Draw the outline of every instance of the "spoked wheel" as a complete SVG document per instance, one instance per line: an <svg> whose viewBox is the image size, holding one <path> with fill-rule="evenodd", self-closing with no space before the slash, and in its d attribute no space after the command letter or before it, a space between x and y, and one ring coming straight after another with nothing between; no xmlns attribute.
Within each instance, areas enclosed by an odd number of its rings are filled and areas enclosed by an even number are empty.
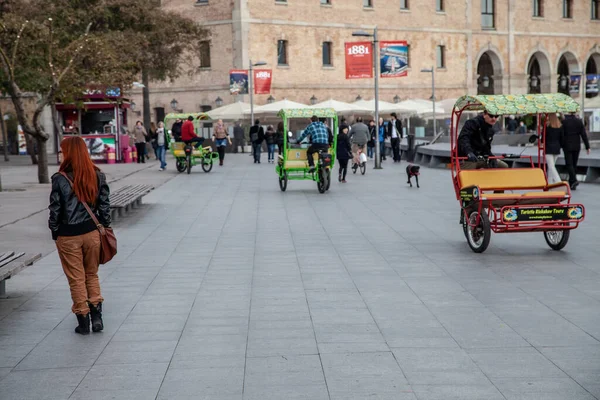
<svg viewBox="0 0 600 400"><path fill-rule="evenodd" d="M184 172L186 169L186 161L182 159L178 158L176 161L176 168L179 173Z"/></svg>
<svg viewBox="0 0 600 400"><path fill-rule="evenodd" d="M331 183L331 171L332 170L328 169L326 171L327 182L325 190L329 190Z"/></svg>
<svg viewBox="0 0 600 400"><path fill-rule="evenodd" d="M209 155L205 155L202 159L202 168L205 173L207 173L211 171L213 166L212 159L210 155L209 153Z"/></svg>
<svg viewBox="0 0 600 400"><path fill-rule="evenodd" d="M191 153L189 156L188 154L186 158L187 168L187 174L189 174L191 173L192 165L192 158Z"/></svg>
<svg viewBox="0 0 600 400"><path fill-rule="evenodd" d="M323 169L320 168L318 171L317 181L317 185L319 193L325 193L327 185L326 179L327 181L327 176L324 172Z"/></svg>
<svg viewBox="0 0 600 400"><path fill-rule="evenodd" d="M487 213L484 212L480 214L476 211L471 212L469 216L469 225L466 226L466 233L467 241L471 249L476 253L481 253L486 250L490 242L491 234L490 222ZM478 223L476 226L477 220L479 219Z"/></svg>
<svg viewBox="0 0 600 400"><path fill-rule="evenodd" d="M570 234L570 230L561 230L557 231L544 231L544 238L551 249L558 251L562 249L567 245L569 238Z"/></svg>
<svg viewBox="0 0 600 400"><path fill-rule="evenodd" d="M365 175L366 171L366 162L362 162L360 165L360 170L362 175Z"/></svg>
<svg viewBox="0 0 600 400"><path fill-rule="evenodd" d="M288 179L287 172L285 171L283 171L283 176L280 176L279 178L279 182L280 190L283 192L285 192L287 188Z"/></svg>

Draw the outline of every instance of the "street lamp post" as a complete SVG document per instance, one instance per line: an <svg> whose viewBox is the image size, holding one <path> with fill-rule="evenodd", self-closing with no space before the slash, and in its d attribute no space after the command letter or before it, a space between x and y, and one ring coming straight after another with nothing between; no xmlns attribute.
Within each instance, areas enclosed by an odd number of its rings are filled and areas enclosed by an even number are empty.
<svg viewBox="0 0 600 400"><path fill-rule="evenodd" d="M436 113L435 100L436 102L435 93L435 77L434 79L435 70L433 66L429 69L422 69L421 72L426 73L431 73L432 77L432 92L433 114L433 136L435 137L437 133L436 126Z"/></svg>
<svg viewBox="0 0 600 400"><path fill-rule="evenodd" d="M249 91L250 99L251 121L251 125L255 124L254 123L254 117L253 96L253 67L266 65L266 62L262 61L257 62L253 64L251 60L249 62Z"/></svg>
<svg viewBox="0 0 600 400"><path fill-rule="evenodd" d="M372 34L364 31L357 31L352 33L352 36L363 37L373 37L373 49L374 71L374 85L375 97L374 101L375 105L376 137L378 139L379 133L379 69L378 46L378 29L376 25ZM375 154L374 169L382 169L380 153L381 152L379 139L375 141Z"/></svg>

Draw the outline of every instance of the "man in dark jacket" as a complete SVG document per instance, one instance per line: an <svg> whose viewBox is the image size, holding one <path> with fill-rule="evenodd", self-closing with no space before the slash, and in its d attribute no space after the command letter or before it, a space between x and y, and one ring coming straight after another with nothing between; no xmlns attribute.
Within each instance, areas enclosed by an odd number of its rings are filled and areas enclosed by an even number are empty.
<svg viewBox="0 0 600 400"><path fill-rule="evenodd" d="M491 149L494 133L493 127L499 116L490 114L485 110L484 113L467 121L463 127L458 138L458 157L467 157L469 161L463 161L461 165L461 169L477 169L489 167L494 168L507 168L508 166L504 161L495 159L489 160L489 165L484 161L478 161L478 156L494 156Z"/></svg>
<svg viewBox="0 0 600 400"><path fill-rule="evenodd" d="M181 134L182 124L183 124L182 120L178 118L173 124L171 130L171 132L176 142L181 142Z"/></svg>
<svg viewBox="0 0 600 400"><path fill-rule="evenodd" d="M237 121L233 129L234 143L233 153L238 153L238 147L241 147L241 152L244 153L244 131L240 124L240 121Z"/></svg>
<svg viewBox="0 0 600 400"><path fill-rule="evenodd" d="M583 122L573 113L566 115L563 121L564 136L563 137L563 149L565 160L569 174L569 183L572 190L575 190L579 183L578 182L576 176L577 166L581 145L581 140L582 138L588 155L590 152L590 146Z"/></svg>
<svg viewBox="0 0 600 400"><path fill-rule="evenodd" d="M260 163L261 149L261 145L264 139L264 128L260 125L260 121L257 119L254 124L249 131L250 140L252 144L253 150L254 159L254 163Z"/></svg>
<svg viewBox="0 0 600 400"><path fill-rule="evenodd" d="M402 138L402 122L397 119L396 113L391 113L391 119L387 126L388 131L386 136L391 138L391 145L393 154L393 158L394 162L400 162L401 160L400 142Z"/></svg>

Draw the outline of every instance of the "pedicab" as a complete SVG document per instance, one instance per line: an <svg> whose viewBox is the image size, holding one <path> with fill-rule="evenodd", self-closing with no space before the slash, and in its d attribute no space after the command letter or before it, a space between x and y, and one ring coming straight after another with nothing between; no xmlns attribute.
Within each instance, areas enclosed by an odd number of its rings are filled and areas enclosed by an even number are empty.
<svg viewBox="0 0 600 400"><path fill-rule="evenodd" d="M489 245L491 233L534 232L543 232L546 243L554 250L560 250L566 246L571 230L577 228L584 219L585 210L582 204L571 203L571 191L568 182L549 184L547 179L545 157L546 118L540 119L550 113L564 113L577 112L580 106L569 96L562 94L531 94L529 95L489 95L463 96L456 101L452 113L450 137L451 143L451 162L452 178L457 199L460 203L462 228L470 248L476 253L483 253ZM534 146L537 142L537 156L517 154L501 154L480 159L486 167L481 169L461 169L461 165L468 157L458 157L459 120L464 111L487 111L490 115L531 114L538 116L537 133L529 138L529 143ZM487 168L491 159L499 159L514 163L518 159L526 159L518 163L529 167L497 168Z"/></svg>
<svg viewBox="0 0 600 400"><path fill-rule="evenodd" d="M338 118L335 110L331 108L322 108L318 109L283 109L277 114L283 120L284 132L289 132L283 139L283 154L278 156L278 162L276 166L276 171L279 181L280 191L286 191L289 180L311 180L317 183L318 193L324 193L329 189L331 182L331 171L334 165L337 143ZM305 127L310 123L310 119L313 115L319 118L331 119L331 124L327 124L333 133L333 143L330 145L329 152L320 151L312 155L315 162L315 169L311 172L308 165L307 152L308 144L303 144L299 143L293 144L289 142L293 135L289 130L291 119L301 119L306 122Z"/></svg>
<svg viewBox="0 0 600 400"><path fill-rule="evenodd" d="M217 152L213 152L212 147L208 146L201 147L197 149L192 145L187 145L186 143L178 141L174 142L172 141L169 146L172 154L176 161L176 168L179 173L186 171L190 175L192 167L200 163L204 172L207 173L212 171L213 161L219 157ZM165 116L164 121L165 127L179 119L186 121L189 116L194 117L194 125L197 132L200 126L198 121L210 121L210 117L205 113L170 113ZM169 129L169 138L173 132Z"/></svg>

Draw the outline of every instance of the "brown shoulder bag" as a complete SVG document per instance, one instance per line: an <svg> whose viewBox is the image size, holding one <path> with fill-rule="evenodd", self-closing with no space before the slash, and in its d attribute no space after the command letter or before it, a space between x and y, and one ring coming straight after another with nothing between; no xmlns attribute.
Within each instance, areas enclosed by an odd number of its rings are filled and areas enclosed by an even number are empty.
<svg viewBox="0 0 600 400"><path fill-rule="evenodd" d="M117 241L116 237L112 228L107 228L102 225L88 205L84 202L81 202L86 209L89 214L96 225L100 235L101 244L100 249L100 258L99 263L104 264L108 263L117 253ZM63 172L61 173L67 180L73 189L73 183L69 177Z"/></svg>

